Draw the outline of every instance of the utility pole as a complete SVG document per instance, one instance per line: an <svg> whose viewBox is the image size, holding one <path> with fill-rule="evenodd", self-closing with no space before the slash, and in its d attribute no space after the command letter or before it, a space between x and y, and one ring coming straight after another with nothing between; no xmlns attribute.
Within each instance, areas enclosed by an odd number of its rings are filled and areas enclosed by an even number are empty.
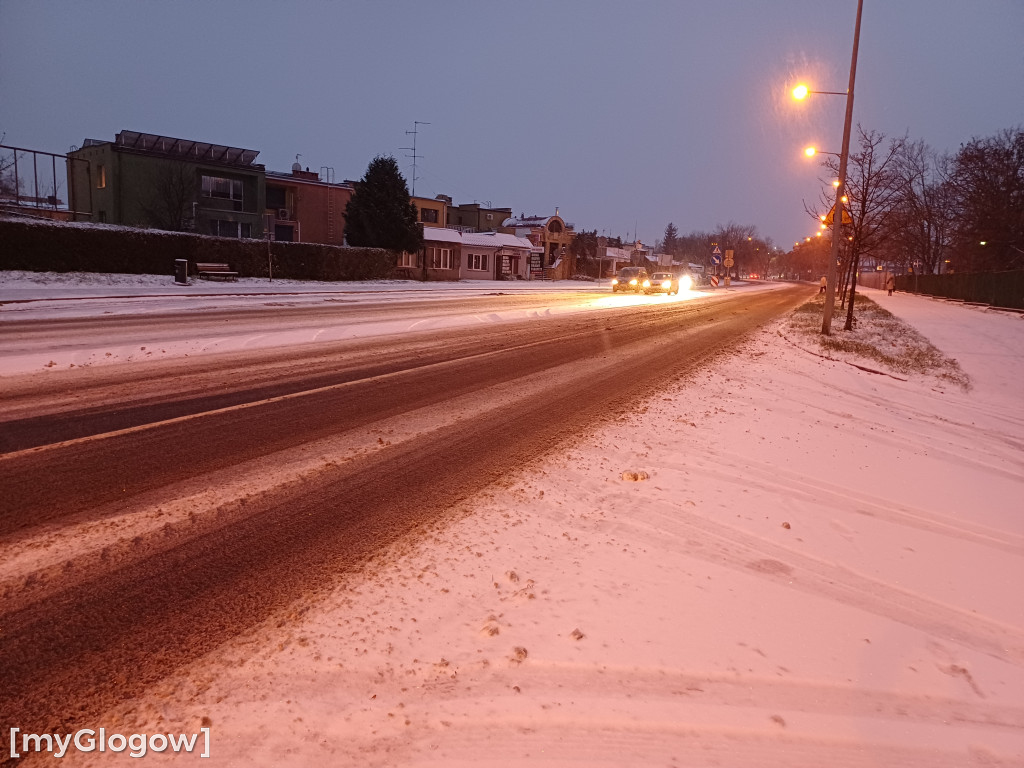
<svg viewBox="0 0 1024 768"><path fill-rule="evenodd" d="M418 155L416 151L416 144L419 125L429 125L432 123L420 121L414 121L414 129L411 131L406 131L405 134L413 136L413 146L399 149L406 151L411 151L413 155L408 155L405 157L411 157L413 161L413 168L411 180L411 196L415 196L415 183L417 179L417 162L422 156Z"/></svg>
<svg viewBox="0 0 1024 768"><path fill-rule="evenodd" d="M850 139L854 99L854 90L857 62L863 0L858 0L846 109L843 140L840 158L839 175L839 184L836 190L836 200L834 205L831 254L827 269L827 281L821 333L826 336L831 335L831 323L835 300L837 271L843 216L843 197L845 193Z"/></svg>

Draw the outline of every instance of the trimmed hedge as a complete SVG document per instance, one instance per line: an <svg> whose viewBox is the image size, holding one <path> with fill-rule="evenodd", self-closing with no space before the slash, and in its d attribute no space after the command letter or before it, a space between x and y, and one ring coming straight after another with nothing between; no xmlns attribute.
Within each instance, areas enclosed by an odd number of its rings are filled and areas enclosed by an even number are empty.
<svg viewBox="0 0 1024 768"><path fill-rule="evenodd" d="M285 279L336 281L352 281L390 278L394 276L398 254L383 249L353 248L307 243L268 242L264 240L245 240L113 226L0 218L0 269L9 270L173 275L175 259L188 259L190 274L195 274L197 262L226 263L242 277L268 277L268 247L274 277Z"/></svg>
<svg viewBox="0 0 1024 768"><path fill-rule="evenodd" d="M896 286L898 290L966 301L983 303L998 307L1024 309L1024 269L1014 271L975 273L958 273L938 275L901 275L896 277Z"/></svg>

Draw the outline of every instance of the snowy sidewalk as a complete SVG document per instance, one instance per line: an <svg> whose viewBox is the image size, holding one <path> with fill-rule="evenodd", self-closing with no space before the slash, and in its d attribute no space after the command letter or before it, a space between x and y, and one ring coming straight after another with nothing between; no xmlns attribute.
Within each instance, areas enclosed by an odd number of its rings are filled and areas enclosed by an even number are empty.
<svg viewBox="0 0 1024 768"><path fill-rule="evenodd" d="M516 766L908 766L1019 765L1024 756L1024 514L1023 321L1017 317L900 294L879 301L959 360L974 382L970 393L927 377L900 381L806 354L768 328L742 342L733 357L652 397L645 414L612 423L465 504L464 514L423 540L398 547L328 600L299 607L281 627L269 626L153 692L131 715L110 713L112 727L130 716L149 729L193 728L209 717L216 756L231 765Z"/></svg>

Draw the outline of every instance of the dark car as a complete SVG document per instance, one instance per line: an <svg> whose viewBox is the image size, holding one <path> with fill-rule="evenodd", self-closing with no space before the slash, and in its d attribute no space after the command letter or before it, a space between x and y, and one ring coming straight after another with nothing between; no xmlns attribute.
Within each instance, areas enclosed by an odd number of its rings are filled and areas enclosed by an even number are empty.
<svg viewBox="0 0 1024 768"><path fill-rule="evenodd" d="M651 284L650 278L645 268L639 267L623 267L612 281L613 292L624 291L630 291L638 293L647 290Z"/></svg>

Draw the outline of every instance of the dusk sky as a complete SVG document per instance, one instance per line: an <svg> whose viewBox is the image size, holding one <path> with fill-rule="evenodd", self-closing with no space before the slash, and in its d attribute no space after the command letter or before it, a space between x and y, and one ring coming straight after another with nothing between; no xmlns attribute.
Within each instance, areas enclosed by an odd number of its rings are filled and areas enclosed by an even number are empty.
<svg viewBox="0 0 1024 768"><path fill-rule="evenodd" d="M411 183L413 124L419 120L417 195L448 194L458 203L485 202L529 215L559 212L578 228L654 243L671 220L682 234L728 223L750 224L784 248L816 229L802 202L816 200L823 171L800 153L807 144L839 152L845 99L819 95L797 105L787 93L800 79L819 90L846 91L857 0L690 0L405 1L271 2L145 2L0 0L0 132L4 144L61 153L89 138L110 140L123 129L254 149L268 170L288 171L295 159L312 170L331 166L337 180L360 178L374 155L394 155ZM853 120L888 135L922 139L937 149L956 151L960 143L1024 124L1024 0L865 0Z"/></svg>

